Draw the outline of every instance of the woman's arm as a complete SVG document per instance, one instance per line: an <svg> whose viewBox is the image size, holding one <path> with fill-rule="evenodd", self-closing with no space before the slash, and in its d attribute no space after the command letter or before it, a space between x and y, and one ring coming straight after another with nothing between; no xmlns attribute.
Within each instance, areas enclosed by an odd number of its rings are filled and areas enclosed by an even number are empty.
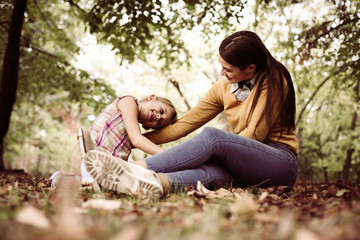
<svg viewBox="0 0 360 240"><path fill-rule="evenodd" d="M121 111L126 131L128 135L133 146L145 152L153 155L154 154L164 151L164 149L152 142L141 134L141 132L138 120L138 106L132 96L128 96L123 98L118 101L117 106L118 110Z"/></svg>
<svg viewBox="0 0 360 240"><path fill-rule="evenodd" d="M223 111L223 103L222 98L219 93L223 92L218 89L222 87L221 86L220 82L216 82L210 89L202 100L194 107L190 111L186 113L177 121L175 123L154 131L144 134L144 136L148 138L152 141L158 144L164 143L176 140L183 137L199 128Z"/></svg>

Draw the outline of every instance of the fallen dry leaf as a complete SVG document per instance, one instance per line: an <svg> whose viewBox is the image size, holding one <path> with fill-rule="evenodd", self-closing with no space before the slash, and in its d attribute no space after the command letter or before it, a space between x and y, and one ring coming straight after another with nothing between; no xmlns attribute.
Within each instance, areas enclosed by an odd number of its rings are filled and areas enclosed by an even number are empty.
<svg viewBox="0 0 360 240"><path fill-rule="evenodd" d="M237 216L249 214L256 212L258 208L258 206L254 200L249 196L244 193L240 193L242 194L236 194L236 198L234 202L228 206L228 211L233 215Z"/></svg>
<svg viewBox="0 0 360 240"><path fill-rule="evenodd" d="M310 240L319 240L319 237L318 237L312 232L308 230L304 229L300 229L296 231L294 238L294 240L305 240L303 239Z"/></svg>
<svg viewBox="0 0 360 240"><path fill-rule="evenodd" d="M287 239L288 238L290 234L292 234L295 229L295 217L290 213L283 213L283 215L280 220L277 232L278 236L283 239ZM304 239L306 239L305 237Z"/></svg>
<svg viewBox="0 0 360 240"><path fill-rule="evenodd" d="M229 196L234 197L234 193L233 193L230 191L223 188L217 189L219 190L214 191L207 189L199 180L197 183L197 188L196 190L192 189L193 190L188 191L187 195L190 196L196 196L194 197L199 198L203 197L209 199L214 199L227 197Z"/></svg>
<svg viewBox="0 0 360 240"><path fill-rule="evenodd" d="M259 202L263 202L266 198L268 196L268 192L266 191L262 193L259 198Z"/></svg>
<svg viewBox="0 0 360 240"><path fill-rule="evenodd" d="M135 225L129 227L127 227L123 230L114 236L111 240L136 240L141 238L142 232L141 228Z"/></svg>
<svg viewBox="0 0 360 240"><path fill-rule="evenodd" d="M348 189L343 189L339 190L336 194L337 197L342 197L345 193L350 192Z"/></svg>
<svg viewBox="0 0 360 240"><path fill-rule="evenodd" d="M263 213L256 213L254 216L255 220L266 223L279 223L280 221L279 217L275 215L275 216L271 214Z"/></svg>
<svg viewBox="0 0 360 240"><path fill-rule="evenodd" d="M209 190L205 187L203 185L199 180L197 183L197 188L198 192L199 192L204 195L206 195L210 193L211 191Z"/></svg>
<svg viewBox="0 0 360 240"><path fill-rule="evenodd" d="M235 196L234 193L226 189L222 188L219 189L215 191L217 197L220 198L229 197L233 197Z"/></svg>
<svg viewBox="0 0 360 240"><path fill-rule="evenodd" d="M47 229L50 227L50 223L43 212L34 207L30 205L28 205L24 207L17 213L16 220L20 223L26 224L35 227L43 229Z"/></svg>
<svg viewBox="0 0 360 240"><path fill-rule="evenodd" d="M89 200L83 203L82 202L82 207L85 208L91 208L107 210L115 210L120 208L122 203L121 202L120 200L116 200L98 199L89 199Z"/></svg>

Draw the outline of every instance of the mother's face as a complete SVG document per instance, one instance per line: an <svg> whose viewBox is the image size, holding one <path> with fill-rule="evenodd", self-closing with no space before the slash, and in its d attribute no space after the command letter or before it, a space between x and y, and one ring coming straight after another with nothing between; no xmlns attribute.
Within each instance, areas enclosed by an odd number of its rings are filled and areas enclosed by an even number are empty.
<svg viewBox="0 0 360 240"><path fill-rule="evenodd" d="M226 77L231 84L249 80L253 78L255 75L256 66L253 64L251 64L243 70L227 62L220 56L219 61L222 67L220 74Z"/></svg>

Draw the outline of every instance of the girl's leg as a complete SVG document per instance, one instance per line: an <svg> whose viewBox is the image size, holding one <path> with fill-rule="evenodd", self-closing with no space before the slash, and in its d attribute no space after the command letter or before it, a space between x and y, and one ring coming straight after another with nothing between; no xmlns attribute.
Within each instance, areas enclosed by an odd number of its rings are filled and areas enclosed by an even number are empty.
<svg viewBox="0 0 360 240"><path fill-rule="evenodd" d="M228 174L234 178L243 186L248 186L262 184L262 186L277 185L282 185L293 186L296 180L297 172L296 156L286 147L279 144L264 144L257 141L213 128L205 128L199 135L181 144L168 150L145 159L148 168L157 172L168 173L178 172L179 176L186 173L182 170L192 170L201 167L203 172L209 170L201 166L206 162L210 161L218 166ZM185 180L194 184L199 180L202 182L208 181L216 171L212 171L208 174L194 174L195 178L186 177ZM166 174L169 179L170 185L182 183L171 181L181 181L180 177L173 180L171 174Z"/></svg>

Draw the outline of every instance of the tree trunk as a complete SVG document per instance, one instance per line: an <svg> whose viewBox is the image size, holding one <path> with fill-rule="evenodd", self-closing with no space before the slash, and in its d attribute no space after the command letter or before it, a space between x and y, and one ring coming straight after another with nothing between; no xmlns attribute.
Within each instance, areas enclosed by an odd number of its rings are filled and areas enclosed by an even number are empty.
<svg viewBox="0 0 360 240"><path fill-rule="evenodd" d="M344 166L343 167L342 173L341 175L341 179L343 183L346 183L348 179L348 177L350 170L351 166L352 154L353 154L355 149L353 148L347 150L347 155Z"/></svg>
<svg viewBox="0 0 360 240"><path fill-rule="evenodd" d="M344 166L342 172L341 177L342 182L346 183L348 179L349 172L350 172L352 156L355 150L354 147L352 147L347 150L347 154ZM353 117L351 127L351 131L354 131L356 127L356 124L358 116L358 115L356 111L353 113Z"/></svg>
<svg viewBox="0 0 360 240"><path fill-rule="evenodd" d="M327 167L323 167L324 180L326 184L329 184L329 179L327 169Z"/></svg>
<svg viewBox="0 0 360 240"><path fill-rule="evenodd" d="M16 97L16 93L18 81L18 74L20 51L20 42L21 32L23 24L24 19L24 15L26 8L26 0L14 0L14 7L11 19L6 50L4 57L2 75L0 89L0 147L0 170L4 170L5 168L3 156L4 152L4 140L9 128L11 114Z"/></svg>

